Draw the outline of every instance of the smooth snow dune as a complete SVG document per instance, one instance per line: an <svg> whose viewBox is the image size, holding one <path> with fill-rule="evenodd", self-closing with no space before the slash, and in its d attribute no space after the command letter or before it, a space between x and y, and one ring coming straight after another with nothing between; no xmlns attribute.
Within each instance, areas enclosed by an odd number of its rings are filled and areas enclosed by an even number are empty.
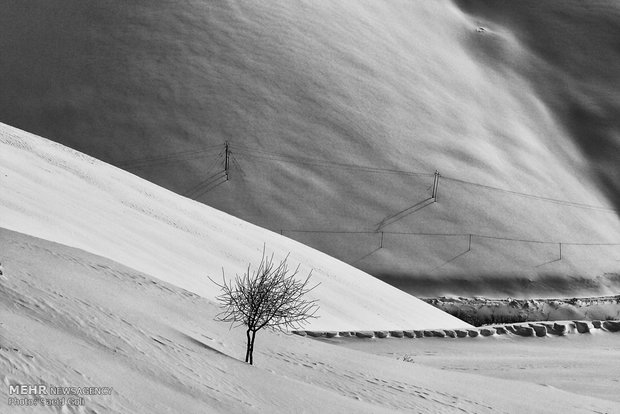
<svg viewBox="0 0 620 414"><path fill-rule="evenodd" d="M574 350L570 341L559 340L547 347L528 347L527 343L541 339L495 341L491 338L443 339L440 343L430 339L391 339L358 341L358 347L371 353L352 350L293 335L261 331L257 338L254 367L239 361L244 354L244 332L213 321L217 309L212 302L183 289L105 258L63 245L0 229L0 247L6 272L0 284L0 411L8 413L32 412L99 413L371 413L612 413L617 411L614 364L605 365L589 356L585 362L574 359L596 347L612 358L618 353L611 342L596 342L595 336ZM20 408L8 405L9 385L36 384L58 387L112 387L112 395L85 395L83 407ZM543 349L547 355L555 349L552 364L541 363L530 351ZM587 368L588 360L602 368L599 374ZM491 355L490 364L480 357L482 350ZM518 373L522 366L530 370L521 379ZM446 355L445 367L437 362ZM563 370L565 364L579 369ZM592 392L600 398L580 394ZM408 362L401 360L409 353Z"/></svg>
<svg viewBox="0 0 620 414"><path fill-rule="evenodd" d="M169 189L312 246L414 293L422 288L428 295L459 294L457 285L465 279L467 293L492 295L585 295L614 293L620 286L605 274L619 273L620 195L618 100L620 65L617 50L619 19L616 0L551 2L521 1L340 1L336 2L172 1L31 0L7 2L0 17L0 120L51 139L131 171ZM223 142L231 141L231 180L222 182ZM430 201L434 170L441 172L437 204ZM515 277L524 283L502 284Z"/></svg>
<svg viewBox="0 0 620 414"><path fill-rule="evenodd" d="M304 245L178 195L128 173L61 145L7 126L0 125L0 174L2 185L0 196L0 226L85 250L108 258L210 299L218 293L216 286L206 276L219 280L224 270L227 277L244 272L251 261L256 266L260 260L263 247L275 254L276 259L282 259L290 252L289 262L292 268L300 264L300 274L304 276L312 270L312 281L321 285L310 295L320 300L320 318L312 321L309 328L338 330L363 329L451 328L469 325L359 270Z"/></svg>

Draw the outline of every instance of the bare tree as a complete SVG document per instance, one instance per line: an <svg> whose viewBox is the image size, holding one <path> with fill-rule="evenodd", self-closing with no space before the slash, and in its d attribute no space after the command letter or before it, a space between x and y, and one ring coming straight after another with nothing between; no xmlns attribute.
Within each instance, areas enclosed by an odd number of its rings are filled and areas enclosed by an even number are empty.
<svg viewBox="0 0 620 414"><path fill-rule="evenodd" d="M221 290L221 294L215 298L223 310L214 318L219 321L229 322L234 326L245 326L247 342L245 362L253 363L253 355L256 333L263 328L284 331L288 329L297 329L311 318L316 318L316 313L319 308L317 300L305 300L305 295L319 285L310 286L311 271L305 279L298 280L299 266L292 272L288 268L288 255L278 265L274 265L273 254L268 258L263 250L261 261L258 267L252 272L249 264L246 272L241 276L237 274L234 280L226 281L223 268L221 285L209 277Z"/></svg>

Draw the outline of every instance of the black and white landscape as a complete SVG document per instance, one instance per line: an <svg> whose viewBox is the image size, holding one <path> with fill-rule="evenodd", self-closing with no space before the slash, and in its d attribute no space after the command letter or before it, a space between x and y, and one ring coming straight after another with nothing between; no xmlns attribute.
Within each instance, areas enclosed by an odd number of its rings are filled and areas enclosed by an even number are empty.
<svg viewBox="0 0 620 414"><path fill-rule="evenodd" d="M0 412L156 413L161 412L559 412L610 413L620 411L620 336L611 320L620 318L618 303L605 302L620 295L620 6L613 0L581 1L231 1L9 0L0 9L0 377ZM298 334L259 332L254 366L243 363L245 330L216 322L218 287L209 278L233 277L259 262L264 248L278 260L285 258L320 285L308 295L320 305L319 313ZM112 395L88 395L77 405L23 406L9 403L18 384L113 388ZM480 330L456 317L466 312L479 316L514 315L522 328ZM588 314L574 306L580 296L597 307Z"/></svg>

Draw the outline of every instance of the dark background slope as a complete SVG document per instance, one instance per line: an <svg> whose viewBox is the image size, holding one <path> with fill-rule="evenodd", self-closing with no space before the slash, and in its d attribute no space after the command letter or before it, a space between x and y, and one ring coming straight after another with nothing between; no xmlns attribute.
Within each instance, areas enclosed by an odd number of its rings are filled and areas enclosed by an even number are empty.
<svg viewBox="0 0 620 414"><path fill-rule="evenodd" d="M492 25L500 25L511 30L535 57L530 67L519 70L535 84L546 104L565 127L566 132L579 147L590 162L590 167L596 172L599 185L616 207L620 206L620 119L617 115L620 111L620 6L617 2L596 0L587 2L571 1L559 3L530 1L514 2L503 0L498 1L458 0L457 4L468 14Z"/></svg>
<svg viewBox="0 0 620 414"><path fill-rule="evenodd" d="M581 3L489 2L307 2L107 1L35 1L8 1L0 18L0 120L57 141L131 171L165 187L328 252L402 288L416 293L546 294L614 291L618 286L620 227L617 211L620 191L618 102L619 51L617 42L618 8L613 1ZM223 143L230 140L233 158L229 181L222 181ZM437 204L430 201L434 169L442 173Z"/></svg>

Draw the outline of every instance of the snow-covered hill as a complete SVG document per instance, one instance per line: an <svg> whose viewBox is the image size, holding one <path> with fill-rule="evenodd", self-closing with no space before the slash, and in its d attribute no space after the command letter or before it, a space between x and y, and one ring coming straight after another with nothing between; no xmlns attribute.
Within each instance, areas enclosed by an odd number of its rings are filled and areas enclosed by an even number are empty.
<svg viewBox="0 0 620 414"><path fill-rule="evenodd" d="M295 267L299 262L302 276L312 271L314 281L322 284L311 294L320 300L320 318L312 321L310 328L332 330L362 329L449 328L469 325L359 270L281 235L266 230L166 190L129 173L53 142L0 124L0 227L79 248L108 258L204 297L212 299L218 292L217 288L206 276L218 279L224 270L227 278L245 272L249 263L259 264L263 247L282 260L290 251L289 263Z"/></svg>
<svg viewBox="0 0 620 414"><path fill-rule="evenodd" d="M63 245L0 229L0 248L6 273L0 280L0 410L4 413L249 413L352 413L558 413L615 412L618 405L616 391L618 362L617 334L575 335L589 338L519 338L501 338L360 340L350 347L375 349L370 352L344 348L293 335L265 332L258 335L254 367L239 361L244 353L244 332L213 321L217 309L212 302L171 284L98 256ZM23 384L53 387L105 387L110 395L76 395L79 405L23 407L9 404L9 399L32 401L34 396L11 395L9 387ZM549 357L549 363L541 363L540 352ZM345 296L341 303L352 303ZM58 396L42 395L51 400Z"/></svg>
<svg viewBox="0 0 620 414"><path fill-rule="evenodd" d="M7 2L0 16L0 120L54 140L127 169L154 182L246 220L309 244L409 291L430 295L461 294L462 287L475 294L579 295L616 293L619 284L604 275L619 272L620 226L616 209L620 206L618 95L620 65L617 50L619 6L614 0L546 2L529 1L343 1L335 2L171 1L32 0ZM231 141L230 181L221 181L223 142ZM429 201L435 169L441 173L437 203Z"/></svg>

